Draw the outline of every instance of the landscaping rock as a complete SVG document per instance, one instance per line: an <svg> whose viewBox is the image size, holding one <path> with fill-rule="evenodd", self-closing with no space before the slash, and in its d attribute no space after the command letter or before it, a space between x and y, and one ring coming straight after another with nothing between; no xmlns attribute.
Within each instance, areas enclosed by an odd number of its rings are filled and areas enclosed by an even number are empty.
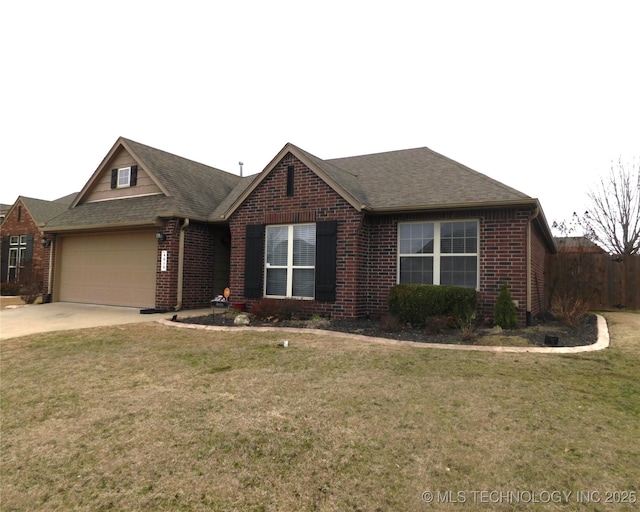
<svg viewBox="0 0 640 512"><path fill-rule="evenodd" d="M250 320L247 314L239 314L235 317L234 321L234 325L246 326L250 324Z"/></svg>

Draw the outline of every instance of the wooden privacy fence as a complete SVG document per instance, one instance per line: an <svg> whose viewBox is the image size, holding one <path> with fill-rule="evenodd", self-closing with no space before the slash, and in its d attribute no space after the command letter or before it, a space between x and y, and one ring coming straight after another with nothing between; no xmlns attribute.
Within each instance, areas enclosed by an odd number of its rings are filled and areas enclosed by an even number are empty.
<svg viewBox="0 0 640 512"><path fill-rule="evenodd" d="M575 253L562 252L547 256L546 275L546 290L548 305L555 294L566 294L586 301L589 309L602 310L617 308L621 308L629 310L640 310L640 255L630 256L614 256L603 254L581 252Z"/></svg>

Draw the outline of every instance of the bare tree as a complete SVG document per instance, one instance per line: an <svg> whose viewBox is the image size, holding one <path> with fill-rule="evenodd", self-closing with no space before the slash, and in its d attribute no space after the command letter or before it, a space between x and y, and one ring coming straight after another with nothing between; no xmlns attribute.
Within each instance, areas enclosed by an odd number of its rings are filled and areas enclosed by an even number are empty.
<svg viewBox="0 0 640 512"><path fill-rule="evenodd" d="M613 254L640 254L640 167L637 162L625 165L620 158L615 166L612 162L610 174L605 178L601 178L599 186L587 194L591 202L590 207L581 218L574 215L578 224L582 226L586 237L597 243Z"/></svg>

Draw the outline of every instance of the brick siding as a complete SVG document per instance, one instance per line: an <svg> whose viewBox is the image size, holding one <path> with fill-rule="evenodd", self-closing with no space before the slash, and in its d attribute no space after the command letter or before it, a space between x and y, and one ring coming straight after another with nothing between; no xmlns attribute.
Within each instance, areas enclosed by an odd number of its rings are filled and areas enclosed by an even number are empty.
<svg viewBox="0 0 640 512"><path fill-rule="evenodd" d="M166 236L166 240L158 243L157 259L156 264L156 308L161 309L173 310L177 303L178 266L179 240L181 225L179 219L169 219L164 221L162 228ZM167 251L167 271L161 271L161 258L163 249Z"/></svg>
<svg viewBox="0 0 640 512"><path fill-rule="evenodd" d="M47 275L45 267L48 269L48 251L41 245L41 233L22 201L19 199L15 206L4 220L0 229L0 256L2 253L2 239L6 236L33 235L33 250L31 262L22 269L19 281L23 283L34 281L46 288ZM0 281L5 282L8 277L4 275L0 277Z"/></svg>
<svg viewBox="0 0 640 512"><path fill-rule="evenodd" d="M285 224L334 220L338 221L337 264L336 268L337 302L299 301L304 312L326 315L336 318L355 317L364 314L362 296L365 292L363 288L362 260L366 241L362 229L363 215L355 210L352 206L296 158L288 153L283 159L256 188L248 199L235 211L230 220L231 240L231 256L230 277L232 293L237 301L245 303L250 307L254 301L243 297L245 260L245 225L250 224ZM294 165L294 196L287 196L287 169L289 165Z"/></svg>
<svg viewBox="0 0 640 512"><path fill-rule="evenodd" d="M337 302L300 301L305 312L327 315L335 318L373 316L387 313L387 300L390 289L397 283L397 226L399 222L466 219L479 221L480 280L479 291L479 310L488 322L493 318L495 304L502 284L507 281L514 300L518 302L518 313L520 324L526 323L527 287L527 227L531 213L531 208L479 209L475 210L386 215L365 215L357 211L343 198L292 155L288 154L265 178L230 218L231 240L231 285L237 298L251 306L252 301L240 296L244 288L245 228L247 224L270 224L338 220L337 275ZM544 263L545 245L537 231L532 227L532 303L533 315L543 308L536 294L536 284L544 283ZM295 168L295 192L293 198L286 195L287 168L290 164Z"/></svg>
<svg viewBox="0 0 640 512"><path fill-rule="evenodd" d="M214 242L216 234L220 232L220 227L191 221L184 231L184 246L182 296L182 309L193 309L210 307L210 299L219 293L213 291L214 261ZM179 242L182 223L181 219L171 219L165 221L162 228L167 237L165 241L158 243L158 247L156 271L156 308L173 310L178 302L178 290ZM168 252L167 271L161 271L161 257L163 249Z"/></svg>

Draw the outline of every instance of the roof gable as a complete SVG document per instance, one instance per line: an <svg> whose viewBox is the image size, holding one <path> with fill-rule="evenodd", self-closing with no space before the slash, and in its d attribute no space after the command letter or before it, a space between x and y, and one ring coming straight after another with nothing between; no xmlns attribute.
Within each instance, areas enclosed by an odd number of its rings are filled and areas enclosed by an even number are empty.
<svg viewBox="0 0 640 512"><path fill-rule="evenodd" d="M211 214L229 195L241 180L239 176L120 137L110 150L72 203L69 211L52 219L48 228L53 231L57 229L77 229L89 226L97 227L136 223L145 224L156 221L158 217L187 217L199 220L208 220ZM109 194L91 200L94 188L111 173L112 166L125 152L138 167L138 173L147 177L148 187L137 190L128 190L128 197Z"/></svg>
<svg viewBox="0 0 640 512"><path fill-rule="evenodd" d="M184 158L126 139L122 139L144 168L150 172L165 189L167 195L174 198L184 216L207 218L212 212L229 194L241 180L239 176Z"/></svg>
<svg viewBox="0 0 640 512"><path fill-rule="evenodd" d="M358 211L380 212L498 206L517 204L537 204L536 200L525 194L433 151L426 147L351 157L323 160L288 142L249 186L243 190L226 210L216 212L227 219L239 205L246 200L253 191L288 153L292 153L354 207Z"/></svg>
<svg viewBox="0 0 640 512"><path fill-rule="evenodd" d="M288 142L261 172L249 183L243 183L244 187L235 193L234 201L225 203L225 209L219 208L213 213L219 218L228 218L251 194L264 180L289 152L332 188L357 210L362 208L361 196L363 195L357 182L354 178L330 163L324 161Z"/></svg>
<svg viewBox="0 0 640 512"><path fill-rule="evenodd" d="M50 219L60 214L68 209L68 205L54 201L50 201L22 196L19 196L15 203L11 207L7 214L7 218L15 208L17 206L22 205L28 214L33 220L36 225L42 225Z"/></svg>
<svg viewBox="0 0 640 512"><path fill-rule="evenodd" d="M105 157L73 201L71 207L73 208L80 204L87 202L109 199L122 199L128 196L135 194L135 189L119 189L117 193L121 195L124 190L124 197L101 197L96 191L104 181L109 190L108 196L112 196L114 192L110 190L111 173L113 167L120 167L120 163L124 161L129 161L132 165L136 165L141 168L155 186L153 191L168 196L170 195L160 180L157 179L153 173L128 146L126 139L120 137L112 147Z"/></svg>

